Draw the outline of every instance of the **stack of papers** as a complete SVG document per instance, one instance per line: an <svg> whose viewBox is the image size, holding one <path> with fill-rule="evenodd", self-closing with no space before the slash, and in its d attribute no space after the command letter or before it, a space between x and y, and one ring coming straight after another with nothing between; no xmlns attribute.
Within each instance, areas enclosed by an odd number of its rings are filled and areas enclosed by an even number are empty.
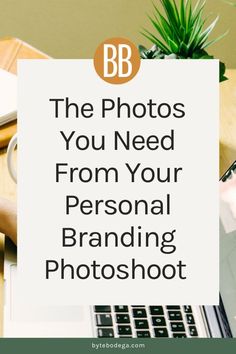
<svg viewBox="0 0 236 354"><path fill-rule="evenodd" d="M14 120L17 118L17 114L16 110L17 108L17 80L16 75L10 73L4 70L0 69L0 126L1 126Z"/></svg>

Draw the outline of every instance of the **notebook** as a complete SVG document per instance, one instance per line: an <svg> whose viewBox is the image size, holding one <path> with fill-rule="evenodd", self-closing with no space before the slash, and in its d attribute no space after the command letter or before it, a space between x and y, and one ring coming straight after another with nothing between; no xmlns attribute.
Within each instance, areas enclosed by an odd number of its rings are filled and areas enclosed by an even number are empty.
<svg viewBox="0 0 236 354"><path fill-rule="evenodd" d="M16 109L17 105L17 80L16 75L13 74L0 68L0 126L1 126L10 122L16 119L17 117Z"/></svg>

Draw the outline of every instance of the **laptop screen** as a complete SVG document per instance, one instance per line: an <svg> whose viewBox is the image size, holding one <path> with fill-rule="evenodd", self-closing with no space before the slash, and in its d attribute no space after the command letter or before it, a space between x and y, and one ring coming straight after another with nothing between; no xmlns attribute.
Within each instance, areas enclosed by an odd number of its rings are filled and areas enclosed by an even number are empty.
<svg viewBox="0 0 236 354"><path fill-rule="evenodd" d="M227 316L231 329L232 335L236 338L236 173L232 174L230 178L227 182L221 182L220 191L220 289L221 295Z"/></svg>

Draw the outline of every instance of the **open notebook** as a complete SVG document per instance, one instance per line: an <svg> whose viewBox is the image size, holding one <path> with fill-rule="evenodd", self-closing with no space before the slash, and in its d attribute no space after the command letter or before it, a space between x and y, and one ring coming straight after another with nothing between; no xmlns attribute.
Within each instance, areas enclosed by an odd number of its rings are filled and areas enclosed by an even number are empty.
<svg viewBox="0 0 236 354"><path fill-rule="evenodd" d="M1 126L12 121L16 119L17 96L17 80L16 75L12 74L7 71L0 69L0 126Z"/></svg>

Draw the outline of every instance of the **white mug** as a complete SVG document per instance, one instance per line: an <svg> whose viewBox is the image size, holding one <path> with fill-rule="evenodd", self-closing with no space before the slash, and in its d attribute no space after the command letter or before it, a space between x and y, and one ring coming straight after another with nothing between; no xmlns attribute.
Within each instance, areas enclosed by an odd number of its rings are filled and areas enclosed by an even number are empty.
<svg viewBox="0 0 236 354"><path fill-rule="evenodd" d="M7 164L10 176L11 176L15 183L17 183L17 175L15 167L13 161L13 153L15 148L17 144L17 134L15 134L11 139L8 146L7 151Z"/></svg>

